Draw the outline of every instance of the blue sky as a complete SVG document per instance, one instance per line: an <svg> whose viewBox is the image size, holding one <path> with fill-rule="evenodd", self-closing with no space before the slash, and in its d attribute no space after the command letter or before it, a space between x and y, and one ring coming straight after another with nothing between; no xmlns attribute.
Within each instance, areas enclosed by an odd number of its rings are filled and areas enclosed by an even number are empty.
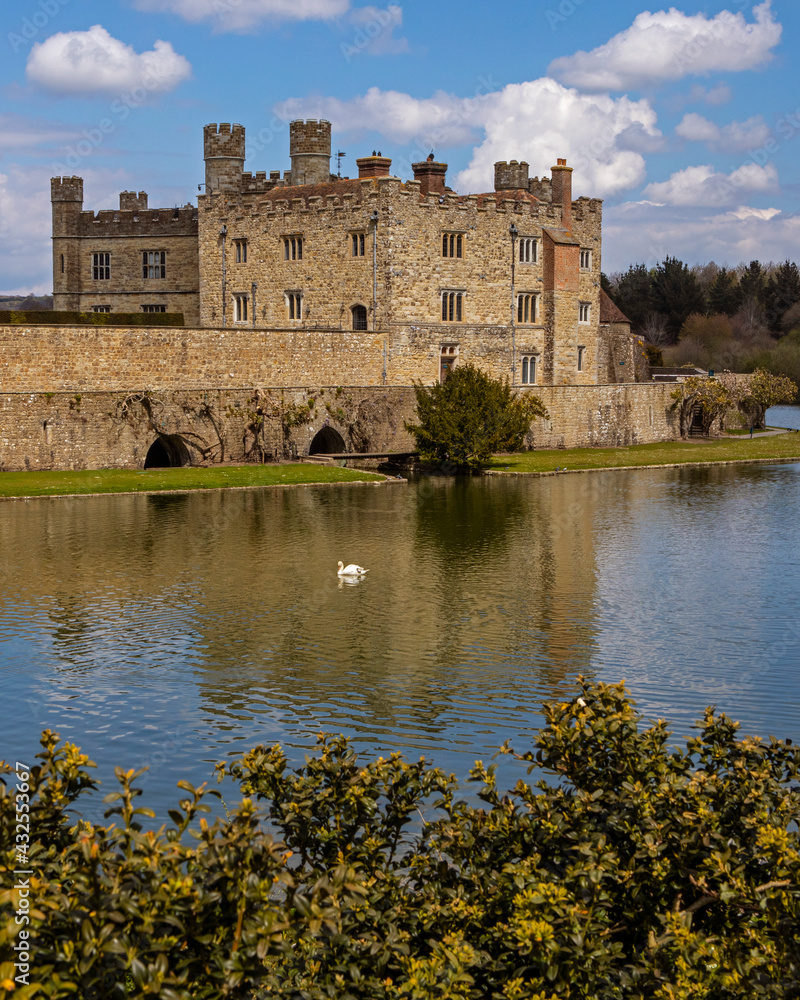
<svg viewBox="0 0 800 1000"><path fill-rule="evenodd" d="M352 0L26 0L3 6L0 117L0 292L51 291L49 177L63 173L85 177L85 209L114 208L123 189L147 190L151 206L172 206L193 200L203 176L202 125L211 122L239 122L248 130L248 170L287 169L289 119L324 116L333 122L334 147L345 151L342 175L355 173L355 158L377 149L394 160L393 172L408 178L411 162L433 151L449 164L448 183L461 193L491 190L494 160L526 159L540 176L562 155L574 169L574 194L604 198L603 269L609 273L674 254L689 263L800 259L800 81L795 63L800 33L800 7L795 0L683 2L674 7L594 0L439 0L367 6Z"/></svg>

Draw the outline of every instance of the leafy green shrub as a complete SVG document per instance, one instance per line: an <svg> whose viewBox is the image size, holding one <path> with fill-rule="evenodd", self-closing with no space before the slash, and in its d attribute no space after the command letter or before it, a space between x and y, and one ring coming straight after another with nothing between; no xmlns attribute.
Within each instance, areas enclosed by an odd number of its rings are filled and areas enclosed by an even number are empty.
<svg viewBox="0 0 800 1000"><path fill-rule="evenodd" d="M523 758L541 779L500 792L494 767L475 764L478 805L456 798L456 780L422 761L410 764L397 755L361 764L344 738L321 739L316 754L293 770L280 747L260 747L218 769L267 808L262 822L252 798L210 825L202 817L204 790L180 783L186 795L167 827L147 832L139 827L134 772L116 772L120 787L112 802L113 827L96 826L68 818L68 809L95 790L86 756L45 732L40 764L29 774L31 901L28 929L33 958L29 984L15 984L10 949L18 934L11 874L17 866L13 786L0 785L0 863L5 866L0 908L0 997L118 996L148 996L176 1000L257 995L295 1000L429 998L468 1000L652 998L656 1000L797 997L800 984L800 802L790 783L798 774L800 751L788 742L739 739L736 723L710 709L684 748L676 747L663 720L647 727L622 687L580 682L574 698L544 706L546 725Z"/></svg>
<svg viewBox="0 0 800 1000"><path fill-rule="evenodd" d="M537 417L547 418L548 413L540 398L529 394L515 395L507 382L494 379L470 363L456 366L444 382L428 386L415 382L417 424L406 423L406 429L414 435L422 461L457 471L476 469L486 464L494 453L520 450L532 421Z"/></svg>

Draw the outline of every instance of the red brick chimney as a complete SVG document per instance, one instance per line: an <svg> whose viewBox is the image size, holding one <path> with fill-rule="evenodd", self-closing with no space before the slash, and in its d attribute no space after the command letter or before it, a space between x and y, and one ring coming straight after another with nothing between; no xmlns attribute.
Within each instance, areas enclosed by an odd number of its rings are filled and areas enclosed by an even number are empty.
<svg viewBox="0 0 800 1000"><path fill-rule="evenodd" d="M373 153L373 155L357 159L356 162L359 172L359 179L390 176L391 158L384 157L379 153Z"/></svg>
<svg viewBox="0 0 800 1000"><path fill-rule="evenodd" d="M430 193L444 196L445 192L445 179L448 164L435 161L432 153L426 161L411 164L415 179L421 183L421 194L426 195Z"/></svg>
<svg viewBox="0 0 800 1000"><path fill-rule="evenodd" d="M552 167L552 200L554 204L562 204L562 228L567 230L571 229L572 181L572 168L566 165L566 159L559 158L556 165Z"/></svg>

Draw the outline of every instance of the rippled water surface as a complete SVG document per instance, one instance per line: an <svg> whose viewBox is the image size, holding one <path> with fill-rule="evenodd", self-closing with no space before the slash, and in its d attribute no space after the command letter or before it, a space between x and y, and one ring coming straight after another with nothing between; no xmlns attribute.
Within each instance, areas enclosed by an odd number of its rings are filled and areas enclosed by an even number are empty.
<svg viewBox="0 0 800 1000"><path fill-rule="evenodd" d="M667 717L681 737L710 702L739 719L748 733L800 738L800 594L800 464L562 475L537 479L422 480L403 486L290 489L164 496L124 496L0 503L0 697L3 711L0 758L29 761L46 726L83 746L108 784L115 764L149 767L145 798L163 814L174 801L177 779L206 780L214 762L259 742L282 742L298 760L320 731L348 733L366 754L402 750L412 758L424 754L463 777L476 758L488 759L506 738L524 750L541 722L540 703L568 692L577 673L613 682L624 678L646 715ZM343 583L335 576L339 558L371 568L361 583Z"/></svg>

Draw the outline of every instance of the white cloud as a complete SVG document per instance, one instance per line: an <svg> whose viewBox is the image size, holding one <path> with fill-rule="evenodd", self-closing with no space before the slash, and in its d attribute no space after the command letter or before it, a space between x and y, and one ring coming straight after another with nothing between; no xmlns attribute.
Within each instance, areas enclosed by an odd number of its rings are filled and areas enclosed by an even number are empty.
<svg viewBox="0 0 800 1000"><path fill-rule="evenodd" d="M547 73L564 83L588 91L604 91L642 89L665 81L723 71L737 71L759 68L772 58L771 51L780 41L782 26L772 17L771 0L766 0L752 8L756 21L748 23L743 14L723 11L711 19L702 14L688 15L673 7L666 11L639 13L630 28L616 35L603 45L589 52L583 51L556 59L550 65Z"/></svg>
<svg viewBox="0 0 800 1000"><path fill-rule="evenodd" d="M323 117L335 122L341 132L373 130L398 143L416 145L408 159L424 158L429 151L479 141L470 165L454 179L459 191L484 191L493 189L493 165L496 160L527 159L534 175L548 172L558 157L566 157L576 169L575 188L600 197L631 188L644 180L645 164L642 152L661 143L655 112L646 100L615 99L602 95L583 95L546 77L466 99L442 92L421 100L404 93L370 88L365 95L346 102L334 98L292 99L274 109L281 118Z"/></svg>
<svg viewBox="0 0 800 1000"><path fill-rule="evenodd" d="M711 149L724 152L737 152L751 150L761 146L770 138L771 130L760 114L741 122L735 121L721 127L696 113L691 113L685 115L676 128L676 134L688 140L704 142Z"/></svg>
<svg viewBox="0 0 800 1000"><path fill-rule="evenodd" d="M213 21L218 31L249 32L265 21L284 21L329 20L344 16L350 8L350 0L136 0L137 8L144 11L172 12L190 22Z"/></svg>
<svg viewBox="0 0 800 1000"><path fill-rule="evenodd" d="M730 174L718 173L712 165L691 166L673 174L667 181L652 183L645 188L645 196L652 201L661 205L684 206L727 206L739 203L752 194L776 193L778 189L778 175L774 165L759 166L755 163L745 163Z"/></svg>
<svg viewBox="0 0 800 1000"><path fill-rule="evenodd" d="M712 106L718 106L728 103L732 97L732 93L730 87L724 83L718 83L714 87L707 89L699 84L695 84L691 89L689 96L690 103L698 103L703 102Z"/></svg>
<svg viewBox="0 0 800 1000"><path fill-rule="evenodd" d="M650 266L668 256L676 256L689 264L712 261L731 266L754 259L767 260L782 260L796 256L796 248L800 239L800 215L785 214L774 208L762 209L741 206L729 211L699 211L695 208L680 208L656 206L649 202L635 202L607 208L604 213L604 250L603 267L606 273L624 270L632 263L643 262Z"/></svg>
<svg viewBox="0 0 800 1000"><path fill-rule="evenodd" d="M49 198L49 171L11 163L0 176L0 244L2 248L2 293L22 293L49 294L52 290L51 209Z"/></svg>
<svg viewBox="0 0 800 1000"><path fill-rule="evenodd" d="M0 114L0 132L3 136L3 148L6 153L13 150L16 156L23 152L32 155L46 155L48 147L54 144L61 144L74 138L79 130L61 123L43 121L9 112Z"/></svg>
<svg viewBox="0 0 800 1000"><path fill-rule="evenodd" d="M139 88L154 96L172 90L191 75L191 67L186 58L176 53L169 42L157 40L152 51L137 54L132 47L114 38L100 25L94 25L87 31L57 33L33 46L27 62L26 73L30 81L51 92L61 95L118 95Z"/></svg>

